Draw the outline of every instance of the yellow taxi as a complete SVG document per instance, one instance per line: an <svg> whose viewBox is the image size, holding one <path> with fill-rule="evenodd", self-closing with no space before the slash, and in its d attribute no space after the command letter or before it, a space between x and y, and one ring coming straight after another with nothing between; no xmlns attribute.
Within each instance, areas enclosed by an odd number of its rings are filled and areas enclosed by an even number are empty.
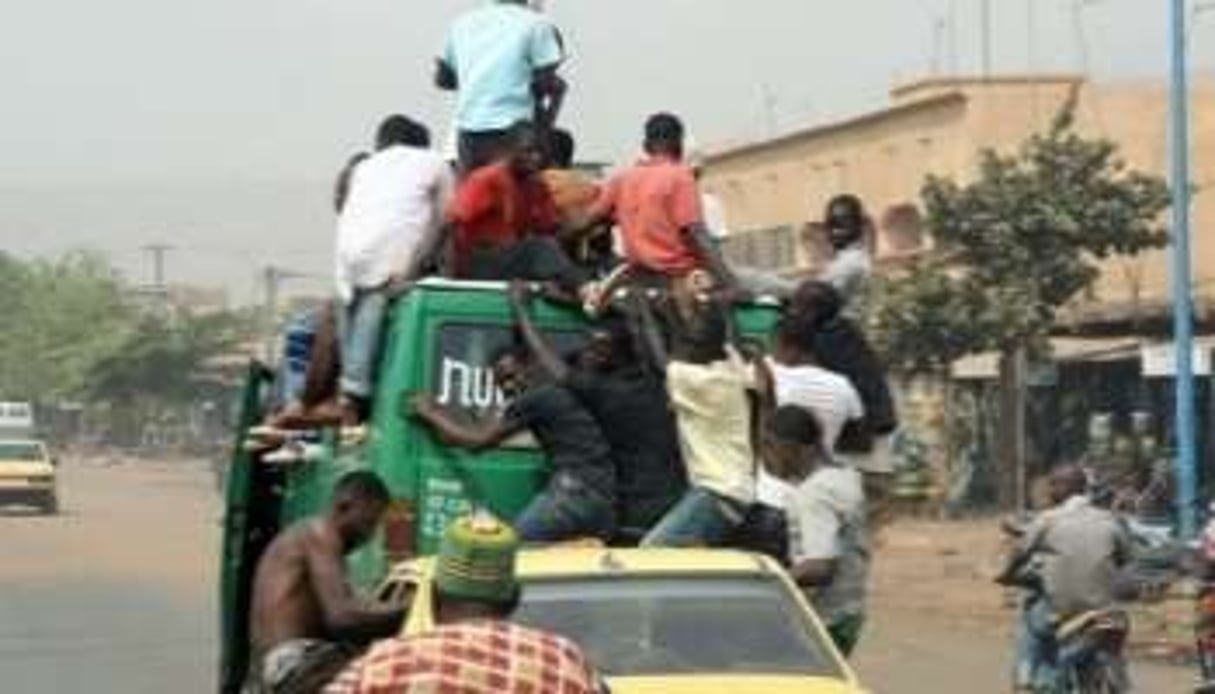
<svg viewBox="0 0 1215 694"><path fill-rule="evenodd" d="M861 694L865 691L786 572L768 557L729 550L671 549L627 549L557 547L521 551L517 568L523 588L520 606L511 621L563 635L579 644L603 673L614 694L680 694L684 692L748 694ZM431 576L435 566L432 558L398 564L376 594L384 602L412 601L411 614L403 628L403 635L422 633L433 627Z"/></svg>
<svg viewBox="0 0 1215 694"><path fill-rule="evenodd" d="M57 514L58 508L55 462L43 442L31 440L2 440L0 444L0 506L8 504L21 504L39 507L45 514Z"/></svg>

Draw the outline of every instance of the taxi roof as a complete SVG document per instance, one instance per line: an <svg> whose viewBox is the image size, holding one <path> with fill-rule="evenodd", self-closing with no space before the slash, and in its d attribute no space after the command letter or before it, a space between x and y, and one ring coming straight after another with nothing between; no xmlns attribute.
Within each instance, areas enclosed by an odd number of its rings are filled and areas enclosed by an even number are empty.
<svg viewBox="0 0 1215 694"><path fill-rule="evenodd" d="M570 546L556 546L521 550L517 559L517 572L521 579L606 576L625 574L631 575L714 574L750 574L779 575L779 567L768 557L734 550L708 549L613 548ZM435 560L432 556L398 565L394 572L424 565L429 569Z"/></svg>

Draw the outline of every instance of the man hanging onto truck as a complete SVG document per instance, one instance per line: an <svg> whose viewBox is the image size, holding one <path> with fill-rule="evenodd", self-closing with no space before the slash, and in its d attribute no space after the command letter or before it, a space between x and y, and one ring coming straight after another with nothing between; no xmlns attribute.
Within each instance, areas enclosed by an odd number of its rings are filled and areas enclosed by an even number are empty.
<svg viewBox="0 0 1215 694"><path fill-rule="evenodd" d="M503 414L475 424L465 424L427 395L419 395L413 402L415 416L430 426L446 444L477 452L487 450L526 430L534 435L546 455L551 471L546 487L515 520L514 525L525 543L542 543L592 537L608 541L614 536L615 526L616 480L609 446L599 425L587 409L569 389L542 379L529 351L521 346L512 344L496 353L491 361L495 382L510 402Z"/></svg>
<svg viewBox="0 0 1215 694"><path fill-rule="evenodd" d="M665 377L670 403L675 414L682 452L690 485L684 496L643 539L642 546L723 546L739 528L754 497L755 484L752 393L770 392L770 376L761 360L748 365L729 342L730 328L727 303L710 294L690 292L691 283L676 285L671 297L663 303L671 346L669 353L648 301L634 299L633 304L641 316L648 355Z"/></svg>
<svg viewBox="0 0 1215 694"><path fill-rule="evenodd" d="M253 587L251 632L254 668L249 677L256 691L274 694L313 693L330 680L370 641L388 636L398 631L407 612L403 608L363 605L346 580L345 557L371 539L389 503L389 493L383 482L373 472L359 471L346 474L337 482L331 506L326 515L302 522L286 530L272 541L259 561Z"/></svg>
<svg viewBox="0 0 1215 694"><path fill-rule="evenodd" d="M667 403L666 393L662 380L640 364L632 333L623 318L614 316L591 328L588 342L572 366L545 341L530 316L530 289L526 284L515 282L510 289L510 299L519 332L540 366L553 381L569 389L596 419L610 447L618 486L618 523L621 531L644 534L679 500L687 486L680 456L674 420Z"/></svg>
<svg viewBox="0 0 1215 694"><path fill-rule="evenodd" d="M512 137L508 131L519 121L533 121L543 131L555 124L567 86L557 72L566 55L563 42L557 29L547 17L529 7L527 0L494 0L459 16L451 27L442 56L438 58L435 82L440 89L457 92L456 119L460 167L466 173L497 161L510 147Z"/></svg>

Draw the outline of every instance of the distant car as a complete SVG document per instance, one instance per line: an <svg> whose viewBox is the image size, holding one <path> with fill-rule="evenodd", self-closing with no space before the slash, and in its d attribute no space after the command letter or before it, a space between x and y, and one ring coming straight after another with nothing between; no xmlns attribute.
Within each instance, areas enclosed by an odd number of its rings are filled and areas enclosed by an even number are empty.
<svg viewBox="0 0 1215 694"><path fill-rule="evenodd" d="M31 440L0 441L0 505L11 504L23 504L39 507L45 514L58 514L58 499L55 461L42 441Z"/></svg>
<svg viewBox="0 0 1215 694"><path fill-rule="evenodd" d="M607 679L614 694L750 693L859 694L864 690L787 574L769 558L735 551L579 548L553 548L522 551L517 565L523 588L521 604L512 621L561 634L580 644ZM435 563L430 557L397 565L376 595L383 602L412 602L411 615L402 629L405 635L425 632L433 627L431 578Z"/></svg>

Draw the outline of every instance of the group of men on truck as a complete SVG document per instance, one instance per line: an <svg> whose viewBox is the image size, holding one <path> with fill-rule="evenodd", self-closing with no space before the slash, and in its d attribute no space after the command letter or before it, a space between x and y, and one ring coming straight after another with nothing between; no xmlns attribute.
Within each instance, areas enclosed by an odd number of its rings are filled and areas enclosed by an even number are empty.
<svg viewBox="0 0 1215 694"><path fill-rule="evenodd" d="M838 254L827 276L801 283L727 265L704 221L696 175L684 162L684 124L675 114L657 113L644 124L644 158L600 186L569 170L574 141L555 125L567 87L558 73L566 48L554 24L523 1L495 0L457 18L438 63L436 83L457 93L458 160L454 166L432 149L428 128L405 116L390 116L378 129L374 152L354 157L336 186L338 303L308 348L307 372L253 446L274 447L287 440L281 430L331 424L354 430L367 418L386 311L391 300L427 274L507 282L519 339L491 359L495 380L509 402L500 416L470 426L425 395L413 399L414 415L448 444L482 451L525 429L537 438L552 470L545 488L507 528L468 520L453 532L476 548L502 533L533 544L588 537L653 546L742 546L773 553L807 591L843 652L850 652L862 628L868 559L866 485L859 469L882 458L880 440L895 429L894 411L880 362L851 316L869 269L865 241L870 225L859 199L842 195L831 202L822 225ZM396 633L403 616L400 610L362 607L344 580L342 557L366 539L386 507L387 491L374 474L357 473L340 481L330 515L283 532L262 558L254 588L255 679L268 691L311 691L292 683L328 681L349 654L334 642L361 644ZM535 286L550 300L579 305L598 319L584 348L570 361L548 344L529 317ZM731 308L758 288L785 301L772 353L739 337ZM369 691L348 675L341 691ZM453 549L446 538L439 566ZM462 597L456 580L445 588Z"/></svg>

